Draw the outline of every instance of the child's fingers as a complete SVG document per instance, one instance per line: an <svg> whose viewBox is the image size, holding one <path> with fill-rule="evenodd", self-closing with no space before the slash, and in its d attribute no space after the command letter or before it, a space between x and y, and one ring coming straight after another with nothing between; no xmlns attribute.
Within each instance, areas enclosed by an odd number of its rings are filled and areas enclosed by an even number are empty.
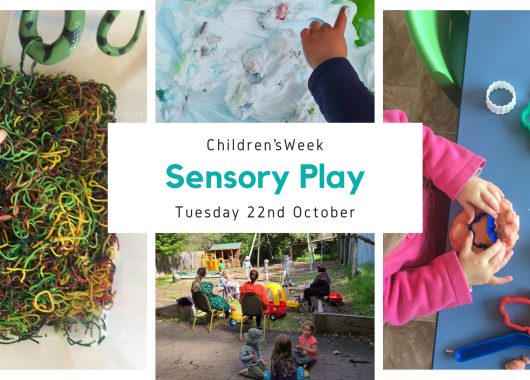
<svg viewBox="0 0 530 380"><path fill-rule="evenodd" d="M493 184L490 184L490 186L488 186L488 190L496 199L499 204L502 201L503 195L501 191L498 187Z"/></svg>
<svg viewBox="0 0 530 380"><path fill-rule="evenodd" d="M468 224L472 222L475 217L475 212L474 208L472 204L468 202L466 202L462 204L462 205L467 215L467 222Z"/></svg>
<svg viewBox="0 0 530 380"><path fill-rule="evenodd" d="M496 273L501 268L499 266L504 259L508 254L509 250L506 249L506 244L502 242L502 246L498 253L492 257L489 261L490 266L491 265L495 272L493 273Z"/></svg>
<svg viewBox="0 0 530 380"><path fill-rule="evenodd" d="M307 39L310 35L311 33L310 29L305 28L300 33L300 35L301 39L303 45Z"/></svg>
<svg viewBox="0 0 530 380"><path fill-rule="evenodd" d="M505 255L503 260L495 267L495 273L496 273L504 267L509 261L513 256L514 253L513 250L507 250L506 255Z"/></svg>
<svg viewBox="0 0 530 380"><path fill-rule="evenodd" d="M488 214L489 214L495 218L497 217L497 212L481 197L480 199L476 201L475 206L477 207Z"/></svg>
<svg viewBox="0 0 530 380"><path fill-rule="evenodd" d="M503 249L505 250L506 248L504 244L498 239L494 244L482 252L480 254L484 260L489 262L489 261Z"/></svg>
<svg viewBox="0 0 530 380"><path fill-rule="evenodd" d="M500 188L494 184L490 182L489 184L488 182L488 187L487 187L490 192L495 193L495 191L498 192L501 198L504 198L504 195ZM500 203L500 200L499 201Z"/></svg>
<svg viewBox="0 0 530 380"><path fill-rule="evenodd" d="M483 193L482 194L482 198L496 213L500 212L500 201L498 201L496 197L490 192L485 192Z"/></svg>
<svg viewBox="0 0 530 380"><path fill-rule="evenodd" d="M468 233L465 238L462 249L460 253L460 255L464 254L468 252L472 252L471 248L472 246L473 240L473 236L472 232L468 232Z"/></svg>
<svg viewBox="0 0 530 380"><path fill-rule="evenodd" d="M500 278L493 276L488 282L487 284L490 285L502 285L507 283L513 280L513 277L511 276L507 276Z"/></svg>
<svg viewBox="0 0 530 380"><path fill-rule="evenodd" d="M320 22L315 20L310 24L310 28L309 28L312 33L317 31L321 29L321 25Z"/></svg>
<svg viewBox="0 0 530 380"><path fill-rule="evenodd" d="M337 29L343 33L344 33L346 28L348 19L345 13L347 6L343 6L339 12L336 21L333 28Z"/></svg>
<svg viewBox="0 0 530 380"><path fill-rule="evenodd" d="M2 143L5 139L7 136L7 132L5 130L1 129L0 130L0 143Z"/></svg>

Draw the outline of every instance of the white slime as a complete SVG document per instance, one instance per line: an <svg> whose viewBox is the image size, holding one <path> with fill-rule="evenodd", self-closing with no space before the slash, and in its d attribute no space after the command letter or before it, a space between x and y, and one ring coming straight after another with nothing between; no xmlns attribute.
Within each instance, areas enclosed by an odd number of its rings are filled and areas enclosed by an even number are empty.
<svg viewBox="0 0 530 380"><path fill-rule="evenodd" d="M349 6L347 26L345 36L348 47L348 58L363 83L372 91L374 87L374 62L373 21L369 20L361 27L361 38L365 45L359 48L354 41L359 38L350 20L356 13L356 5L350 1L314 0L283 1L247 0L223 1L207 0L183 1L179 0L157 0L156 60L157 112L157 122L326 122L308 89L308 81L312 71L305 60L299 34L315 19L333 25L341 7L345 4Z"/></svg>

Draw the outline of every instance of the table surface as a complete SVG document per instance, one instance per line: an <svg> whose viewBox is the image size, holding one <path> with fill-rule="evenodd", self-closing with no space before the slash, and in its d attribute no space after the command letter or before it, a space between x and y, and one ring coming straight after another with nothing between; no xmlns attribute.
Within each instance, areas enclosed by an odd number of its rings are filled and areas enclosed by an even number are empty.
<svg viewBox="0 0 530 380"><path fill-rule="evenodd" d="M520 238L514 248L514 255L508 264L497 274L501 277L511 275L515 280L503 286L474 286L472 294L473 304L443 310L439 312L433 360L433 369L503 369L506 363L523 355L530 356L530 349L521 347L511 349L462 363L456 361L453 354L445 353L447 349L456 351L461 348L520 331L505 326L499 306L502 296L522 296L530 298L530 181L530 131L524 128L520 119L522 111L530 101L530 12L520 11L471 11L458 134L458 144L487 159L481 177L499 186L520 217ZM486 90L492 83L501 80L508 82L515 88L517 103L514 110L505 115L497 115L490 112L485 104ZM505 306L511 321L524 326L530 326L530 309L528 305L517 304ZM458 203L452 202L450 214L450 226L453 219L462 209ZM451 250L449 242L447 248Z"/></svg>

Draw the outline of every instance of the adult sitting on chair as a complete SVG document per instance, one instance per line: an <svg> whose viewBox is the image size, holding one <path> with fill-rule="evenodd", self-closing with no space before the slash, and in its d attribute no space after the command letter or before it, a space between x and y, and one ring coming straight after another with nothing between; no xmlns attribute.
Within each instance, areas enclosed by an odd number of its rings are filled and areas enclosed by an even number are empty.
<svg viewBox="0 0 530 380"><path fill-rule="evenodd" d="M330 295L330 290L331 280L325 269L324 265L320 264L317 267L318 276L316 277L314 281L304 287L304 291L303 300L301 303L307 303L312 309L311 296L315 296L322 297Z"/></svg>
<svg viewBox="0 0 530 380"><path fill-rule="evenodd" d="M211 309L215 309L217 310L224 311L226 317L230 317L231 311L230 305L228 303L224 298L218 295L221 288L215 287L211 282L203 281L206 277L206 269L201 267L197 271L197 275L195 279L192 283L191 292L201 292L207 296L210 304Z"/></svg>
<svg viewBox="0 0 530 380"><path fill-rule="evenodd" d="M269 301L263 286L259 284L254 284L258 278L258 274L257 270L251 270L249 276L251 280L247 282L242 286L239 300L240 304L242 299L245 294L255 294L259 296L262 300L263 310L265 314L268 313L268 309ZM261 316L256 316L256 322L258 329L262 329L261 322Z"/></svg>

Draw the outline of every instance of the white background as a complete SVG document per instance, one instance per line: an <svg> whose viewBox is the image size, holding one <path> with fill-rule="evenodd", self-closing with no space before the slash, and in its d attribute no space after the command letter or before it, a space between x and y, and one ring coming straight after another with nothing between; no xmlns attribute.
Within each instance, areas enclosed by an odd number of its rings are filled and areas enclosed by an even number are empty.
<svg viewBox="0 0 530 380"><path fill-rule="evenodd" d="M263 124L258 128L241 125L197 124L157 125L149 129L137 124L118 124L110 126L109 133L109 232L251 232L262 230L282 232L293 231L346 232L351 231L422 232L422 127L418 124L355 125ZM206 178L206 171L218 171L222 175L230 169L238 175L244 171L267 171L290 172L280 195L274 195L276 183L272 175L265 178L263 188L207 188L193 189L186 185L174 190L165 184L170 180L165 170L172 164L179 164L184 168L178 173L183 176L192 171L198 171ZM206 146L208 139L225 141L231 139L262 142L278 140L323 141L323 151L209 151ZM318 165L324 162L326 171L351 171L357 176L360 171L366 171L355 194L350 195L350 180L345 173L345 189L319 188L319 178L310 179L305 190L300 187L300 164ZM238 219L216 219L177 217L177 205L190 209L213 209L219 206L223 209L240 209ZM292 211L295 205L306 209L342 209L354 209L353 218L294 218ZM285 218L247 218L249 211L248 206L262 206L268 209L285 208Z"/></svg>

